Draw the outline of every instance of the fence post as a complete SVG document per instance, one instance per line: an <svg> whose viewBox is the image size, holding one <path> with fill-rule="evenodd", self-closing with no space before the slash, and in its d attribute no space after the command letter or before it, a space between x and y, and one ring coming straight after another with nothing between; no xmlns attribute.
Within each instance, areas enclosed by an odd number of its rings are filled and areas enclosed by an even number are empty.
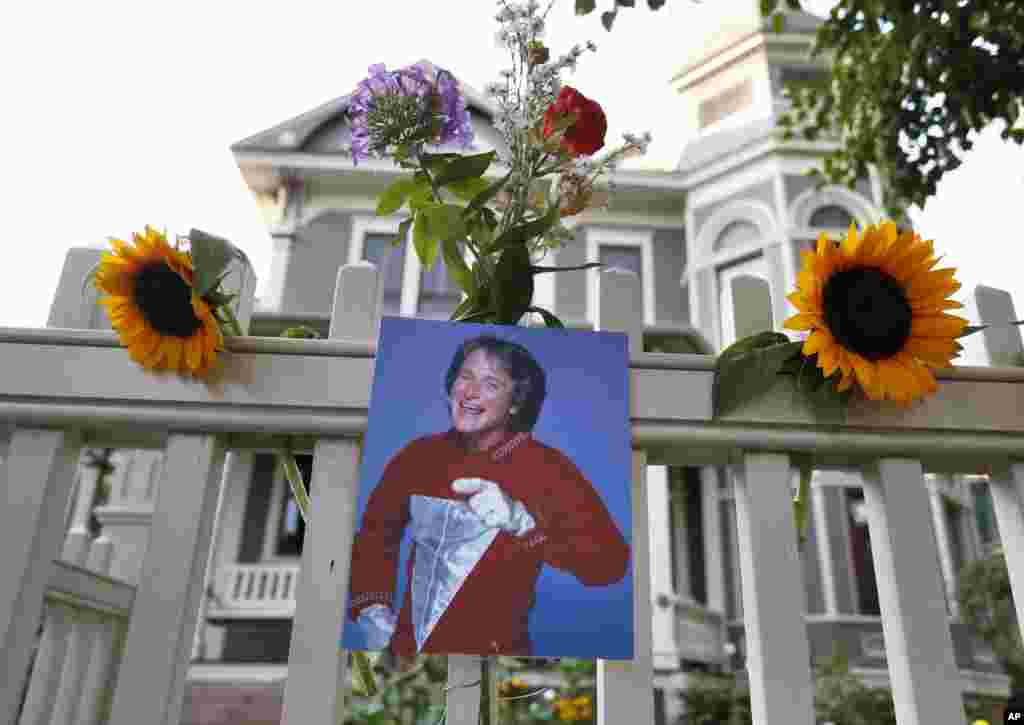
<svg viewBox="0 0 1024 725"><path fill-rule="evenodd" d="M346 617L351 551L355 530L359 475L360 442L352 439L330 439L320 438L314 450L311 520L305 537L298 579L282 719L282 725L336 725L341 719L348 678L347 653L340 648L341 631ZM376 340L379 327L379 277L375 266L367 261L340 267L337 279L329 335L330 339Z"/></svg>
<svg viewBox="0 0 1024 725"><path fill-rule="evenodd" d="M54 559L58 557L63 537L66 507L70 497L74 470L81 448L81 436L75 431L15 429L11 440L5 472L9 483L6 502L0 508L0 610L0 661L4 662L5 676L0 679L0 724L12 723L20 703L33 647L42 614L46 586L50 577Z"/></svg>
<svg viewBox="0 0 1024 725"><path fill-rule="evenodd" d="M597 725L618 725L622 723L654 723L651 586L648 513L646 485L647 453L641 449L632 449L632 524L634 657L631 661L597 659ZM642 352L643 310L639 277L633 272L613 268L602 271L598 278L599 310L597 330L623 332L628 335L630 355Z"/></svg>
<svg viewBox="0 0 1024 725"><path fill-rule="evenodd" d="M1007 291L978 284L966 301L964 311L969 320L977 320L979 324L990 324L994 326L962 339L964 350L959 364L976 365L1011 366L1018 365L1023 349L1021 328L1005 324L1017 319L1011 295Z"/></svg>
<svg viewBox="0 0 1024 725"><path fill-rule="evenodd" d="M947 611L932 528L930 507L921 464L917 460L883 459L863 466L863 484L873 558L877 581L886 653L897 722L901 725L927 725L940 722L963 722L965 718L961 694L961 678L955 662Z"/></svg>

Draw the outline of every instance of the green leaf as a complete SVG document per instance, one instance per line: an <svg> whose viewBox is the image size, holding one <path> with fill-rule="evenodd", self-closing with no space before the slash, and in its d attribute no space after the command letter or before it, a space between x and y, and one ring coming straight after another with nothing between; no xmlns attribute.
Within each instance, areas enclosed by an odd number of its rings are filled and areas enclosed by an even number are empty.
<svg viewBox="0 0 1024 725"><path fill-rule="evenodd" d="M525 246L511 246L503 251L495 270L495 307L497 324L516 325L525 313L532 300L534 289L534 281L530 266L529 252Z"/></svg>
<svg viewBox="0 0 1024 725"><path fill-rule="evenodd" d="M471 201L477 196L485 191L490 187L490 183L482 177L473 177L449 183L447 187L452 193L460 199L467 202Z"/></svg>
<svg viewBox="0 0 1024 725"><path fill-rule="evenodd" d="M477 301L473 292L469 292L467 297L463 299L453 312L450 318L450 321L458 321L472 309L476 306Z"/></svg>
<svg viewBox="0 0 1024 725"><path fill-rule="evenodd" d="M437 256L437 238L431 234L426 213L422 211L416 214L413 230L413 236L414 246L424 268L430 270Z"/></svg>
<svg viewBox="0 0 1024 725"><path fill-rule="evenodd" d="M465 237L467 232L462 215L462 208L452 204L444 204L426 207L420 212L425 217L430 236L443 241L450 239L461 239Z"/></svg>
<svg viewBox="0 0 1024 725"><path fill-rule="evenodd" d="M527 308L527 311L540 314L543 319L547 327L552 328L564 329L564 324L555 315L548 311L541 308L531 306Z"/></svg>
<svg viewBox="0 0 1024 725"><path fill-rule="evenodd" d="M482 253L487 253L494 239L494 228L481 218L476 218L470 221L469 232L472 239L480 248Z"/></svg>
<svg viewBox="0 0 1024 725"><path fill-rule="evenodd" d="M596 0L575 0L575 14L580 16L589 14L596 9Z"/></svg>
<svg viewBox="0 0 1024 725"><path fill-rule="evenodd" d="M442 252L447 271L455 280L462 290L468 293L473 290L473 279L472 274L459 248L456 238L452 237L443 240L442 247Z"/></svg>
<svg viewBox="0 0 1024 725"><path fill-rule="evenodd" d="M448 163L442 172L436 176L435 183L439 186L445 186L452 182L482 176L495 158L497 152L491 151L486 153L467 156L460 156Z"/></svg>
<svg viewBox="0 0 1024 725"><path fill-rule="evenodd" d="M366 652L353 652L353 661L355 665L355 669L363 689L367 696L372 697L376 695L378 691L369 659Z"/></svg>
<svg viewBox="0 0 1024 725"><path fill-rule="evenodd" d="M234 256L246 261L244 253L225 239L208 234L197 229L191 229L188 238L190 242L194 270L193 281L193 290L201 297L205 295L216 286L218 280Z"/></svg>
<svg viewBox="0 0 1024 725"><path fill-rule="evenodd" d="M559 219L559 211L557 205L551 205L543 217L537 218L519 226L510 228L495 240L495 249L503 249L519 245L532 238L541 236L553 226Z"/></svg>
<svg viewBox="0 0 1024 725"><path fill-rule="evenodd" d="M806 540L807 530L811 480L813 475L813 467L807 462L801 462L799 466L800 482L797 496L793 499L794 515L798 537L798 545L802 548Z"/></svg>
<svg viewBox="0 0 1024 725"><path fill-rule="evenodd" d="M498 194L498 193L510 179L512 173L511 171L503 177L492 184L486 189L475 197L468 206L467 211L481 209Z"/></svg>
<svg viewBox="0 0 1024 725"><path fill-rule="evenodd" d="M777 382L777 376L785 362L799 353L803 343L799 341L791 342L780 332L763 332L736 342L717 357L713 389L714 413L716 417L723 415L766 392Z"/></svg>
<svg viewBox="0 0 1024 725"><path fill-rule="evenodd" d="M80 297L84 297L86 286L91 282L95 283L95 277L102 263L100 262L91 267L84 278L80 293ZM99 292L98 287L97 290Z"/></svg>
<svg viewBox="0 0 1024 725"><path fill-rule="evenodd" d="M403 178L396 181L392 184L380 195L376 209L376 216L386 216L393 213L402 207L408 197L419 185L415 179L411 178Z"/></svg>
<svg viewBox="0 0 1024 725"><path fill-rule="evenodd" d="M413 222L413 217L409 217L402 222L399 226L398 233L395 239L392 239L391 246L396 247L404 243L408 237L408 231Z"/></svg>
<svg viewBox="0 0 1024 725"><path fill-rule="evenodd" d="M774 33L779 34L783 32L785 19L782 13L775 13L772 17L772 28Z"/></svg>
<svg viewBox="0 0 1024 725"><path fill-rule="evenodd" d="M1018 321L1011 321L1007 323L995 324L986 324L974 326L966 326L963 332L957 337L965 337L983 330L990 327L1007 327L1024 325L1024 320L1020 320Z"/></svg>
<svg viewBox="0 0 1024 725"><path fill-rule="evenodd" d="M606 31L611 31L617 12L613 11L606 11L601 14L601 21Z"/></svg>

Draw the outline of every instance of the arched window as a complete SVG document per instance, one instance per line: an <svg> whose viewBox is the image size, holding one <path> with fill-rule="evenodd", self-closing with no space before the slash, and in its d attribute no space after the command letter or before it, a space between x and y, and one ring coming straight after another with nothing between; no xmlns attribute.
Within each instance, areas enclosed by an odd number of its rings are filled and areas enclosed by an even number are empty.
<svg viewBox="0 0 1024 725"><path fill-rule="evenodd" d="M723 249L729 247L740 246L750 242L756 241L760 235L758 227L754 224L745 220L731 222L722 230L717 239L715 245L715 249Z"/></svg>
<svg viewBox="0 0 1024 725"><path fill-rule="evenodd" d="M817 208L812 214L809 221L809 226L817 228L834 228L847 229L854 220L851 214L843 208L834 204L830 204Z"/></svg>

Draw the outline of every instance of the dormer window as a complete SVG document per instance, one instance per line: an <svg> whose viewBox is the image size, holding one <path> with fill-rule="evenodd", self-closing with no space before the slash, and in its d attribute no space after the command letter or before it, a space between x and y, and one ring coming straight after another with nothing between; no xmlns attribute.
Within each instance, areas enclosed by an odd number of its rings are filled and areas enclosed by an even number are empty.
<svg viewBox="0 0 1024 725"><path fill-rule="evenodd" d="M698 118L699 128L703 129L751 106L753 102L753 84L750 78L702 102L698 109Z"/></svg>

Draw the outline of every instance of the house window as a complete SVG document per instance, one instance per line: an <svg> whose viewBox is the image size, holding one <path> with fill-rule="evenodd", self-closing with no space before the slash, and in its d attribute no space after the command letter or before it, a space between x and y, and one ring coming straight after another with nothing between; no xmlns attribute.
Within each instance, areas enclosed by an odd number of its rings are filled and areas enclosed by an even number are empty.
<svg viewBox="0 0 1024 725"><path fill-rule="evenodd" d="M448 272L443 258L440 253L433 266L429 269L424 268L421 272L418 308L418 314L423 317L448 319L462 300L462 290ZM463 245L459 244L460 254L464 251Z"/></svg>
<svg viewBox="0 0 1024 725"><path fill-rule="evenodd" d="M363 258L375 264L378 268L383 286L381 315L400 315L403 275L405 265L406 243L396 246L391 244L395 237L389 234L370 234L364 236Z"/></svg>
<svg viewBox="0 0 1024 725"><path fill-rule="evenodd" d="M879 600L863 491L859 489L847 489L846 494L848 525L850 533L850 550L857 593L857 614L880 616Z"/></svg>
<svg viewBox="0 0 1024 725"><path fill-rule="evenodd" d="M275 555L280 556L301 556L305 530L305 524L293 496L290 486L285 478L284 485L284 492L281 513L276 534ZM308 492L312 492L312 455L295 455L297 464Z"/></svg>
<svg viewBox="0 0 1024 725"><path fill-rule="evenodd" d="M737 263L718 269L720 322L721 328L721 344L723 348L746 336L774 329L771 292L768 276L768 265L762 256Z"/></svg>
<svg viewBox="0 0 1024 725"><path fill-rule="evenodd" d="M834 228L846 230L854 220L851 214L841 207L833 204L829 204L818 208L812 214L809 221L809 226L816 228Z"/></svg>
<svg viewBox="0 0 1024 725"><path fill-rule="evenodd" d="M621 246L599 245L599 262L605 266L601 269L615 268L624 269L635 273L640 280L641 290L643 285L642 268L642 252L639 247L631 246Z"/></svg>

